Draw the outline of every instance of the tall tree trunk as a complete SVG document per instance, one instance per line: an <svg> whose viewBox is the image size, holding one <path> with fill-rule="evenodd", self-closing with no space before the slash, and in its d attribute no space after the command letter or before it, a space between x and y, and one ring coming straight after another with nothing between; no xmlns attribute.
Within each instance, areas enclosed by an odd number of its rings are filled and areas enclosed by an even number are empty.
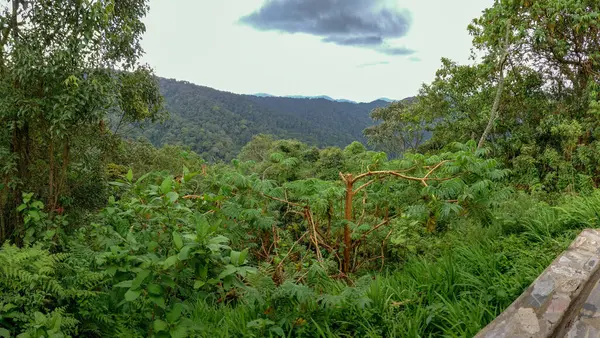
<svg viewBox="0 0 600 338"><path fill-rule="evenodd" d="M480 139L478 144L478 148L482 148L487 138L493 127L493 125L497 117L500 102L504 87L504 66L508 58L510 44L509 39L510 39L511 25L511 20L508 20L507 26L507 30L506 34L503 48L503 52L499 61L499 78L498 85L495 97L488 122L488 123Z"/></svg>

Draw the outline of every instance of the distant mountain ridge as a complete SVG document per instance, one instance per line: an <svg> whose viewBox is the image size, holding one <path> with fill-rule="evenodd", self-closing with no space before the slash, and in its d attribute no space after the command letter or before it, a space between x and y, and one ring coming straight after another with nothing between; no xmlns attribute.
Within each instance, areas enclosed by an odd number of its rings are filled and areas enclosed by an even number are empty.
<svg viewBox="0 0 600 338"><path fill-rule="evenodd" d="M362 131L373 124L369 115L372 110L379 107L387 106L389 102L382 99L367 103L357 103L346 100L335 100L329 97L278 97L267 94L245 95L216 90L212 88L174 79L158 78L161 92L165 99L165 105L170 114L170 118L162 124L143 124L141 128L134 128L126 132L126 137L135 138L142 136L157 146L168 144L186 145L209 161L229 160L238 154L241 148L257 134L270 134L280 138L293 138L319 147L332 146L344 147L354 141L366 142Z"/></svg>
<svg viewBox="0 0 600 338"><path fill-rule="evenodd" d="M286 98L307 99L323 99L336 102L349 103L356 103L354 104L363 103L371 103L369 102L359 102L351 100L345 99L335 99L331 97L326 95L312 96L292 95L282 96L278 96L266 93L256 93L251 96L264 97L282 97ZM398 100L391 99L383 97L370 102L383 101L391 103Z"/></svg>

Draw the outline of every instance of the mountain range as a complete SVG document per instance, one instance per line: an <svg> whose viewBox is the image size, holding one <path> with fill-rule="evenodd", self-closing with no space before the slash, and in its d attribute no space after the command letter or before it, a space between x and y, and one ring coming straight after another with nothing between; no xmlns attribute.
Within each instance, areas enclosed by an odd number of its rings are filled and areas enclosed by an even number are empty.
<svg viewBox="0 0 600 338"><path fill-rule="evenodd" d="M266 94L249 95L232 93L173 79L159 78L160 89L165 101L165 105L171 117L161 124L143 124L126 131L126 137L135 138L144 137L157 146L168 144L175 144L188 146L208 161L228 161L237 155L242 147L256 135L261 133L273 135L280 138L293 138L319 147L332 146L344 147L354 141L366 142L362 133L364 129L374 124L369 115L372 110L390 104L386 98L366 103L358 103L346 100L335 100L327 96L315 97L278 97Z"/></svg>
<svg viewBox="0 0 600 338"><path fill-rule="evenodd" d="M329 96L324 95L316 96L289 95L287 96L277 96L266 93L257 93L252 95L262 97L283 97L287 98L306 99L323 99L331 101L349 103L358 103L360 102L344 99L335 99ZM392 99L391 99L383 97L375 100L373 101L383 101L391 103L392 102L397 101Z"/></svg>

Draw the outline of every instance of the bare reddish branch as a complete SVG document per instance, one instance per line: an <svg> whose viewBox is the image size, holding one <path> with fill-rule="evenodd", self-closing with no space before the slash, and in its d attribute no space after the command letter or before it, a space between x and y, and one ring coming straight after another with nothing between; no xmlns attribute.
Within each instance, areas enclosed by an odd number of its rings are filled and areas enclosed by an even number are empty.
<svg viewBox="0 0 600 338"><path fill-rule="evenodd" d="M356 194L361 191L361 190L365 188L376 181L376 179L373 179L362 185L358 188L356 190L355 189L353 193Z"/></svg>

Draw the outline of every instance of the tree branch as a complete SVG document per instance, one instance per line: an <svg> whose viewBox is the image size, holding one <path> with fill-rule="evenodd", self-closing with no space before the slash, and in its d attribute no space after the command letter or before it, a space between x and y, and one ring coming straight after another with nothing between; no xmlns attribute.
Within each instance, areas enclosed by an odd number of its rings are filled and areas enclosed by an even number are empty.
<svg viewBox="0 0 600 338"><path fill-rule="evenodd" d="M363 189L365 188L376 181L376 179L373 179L362 185L355 190L354 190L353 194L355 195Z"/></svg>
<svg viewBox="0 0 600 338"><path fill-rule="evenodd" d="M300 207L304 208L306 206L293 202L292 202L282 199L261 193L262 196L273 200L288 204L289 205L293 206Z"/></svg>
<svg viewBox="0 0 600 338"><path fill-rule="evenodd" d="M366 232L357 240L356 240L352 246L353 249L355 247L370 234L385 225L388 224L391 219L387 219L385 220Z"/></svg>

